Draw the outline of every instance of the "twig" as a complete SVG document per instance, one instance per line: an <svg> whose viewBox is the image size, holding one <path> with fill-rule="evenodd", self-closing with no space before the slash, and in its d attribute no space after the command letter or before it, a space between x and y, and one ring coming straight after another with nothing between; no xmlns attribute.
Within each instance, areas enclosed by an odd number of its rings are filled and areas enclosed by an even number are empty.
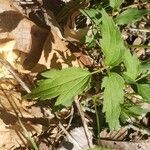
<svg viewBox="0 0 150 150"><path fill-rule="evenodd" d="M70 115L68 116L71 116L67 125L66 130L68 130L71 124L73 117L74 110L73 106L72 106ZM61 137L61 133L64 131L61 130L58 134L58 135L55 141L59 141L57 140ZM55 112L55 116L58 118L57 114ZM66 118L65 117L65 119L66 119Z"/></svg>
<svg viewBox="0 0 150 150"><path fill-rule="evenodd" d="M84 129L85 133L88 143L89 148L92 148L93 146L92 139L87 125L85 119L83 111L80 105L78 97L76 97L75 100L76 105L81 117Z"/></svg>
<svg viewBox="0 0 150 150"><path fill-rule="evenodd" d="M76 148L77 146L79 150L84 150L82 148L78 143L68 132L60 122L59 123L58 125L61 130L65 133L69 140L70 138L71 140L74 144L75 146L76 144Z"/></svg>
<svg viewBox="0 0 150 150"><path fill-rule="evenodd" d="M72 125L71 124L73 117L74 109L72 105L70 115L71 117L70 118L67 126L66 129L70 129L68 128ZM66 118L65 117L65 119L66 119Z"/></svg>
<svg viewBox="0 0 150 150"><path fill-rule="evenodd" d="M133 28L129 28L130 31L141 32L150 33L150 30L148 29L143 29Z"/></svg>
<svg viewBox="0 0 150 150"><path fill-rule="evenodd" d="M0 63L8 70L19 83L26 92L29 93L31 92L29 88L27 86L20 78L15 72L15 70L7 60L1 57L0 59Z"/></svg>
<svg viewBox="0 0 150 150"><path fill-rule="evenodd" d="M18 116L19 125L20 124L25 134L25 135L31 143L34 149L35 150L39 150L39 149L35 141L31 136L30 134L25 127L25 126L22 122Z"/></svg>

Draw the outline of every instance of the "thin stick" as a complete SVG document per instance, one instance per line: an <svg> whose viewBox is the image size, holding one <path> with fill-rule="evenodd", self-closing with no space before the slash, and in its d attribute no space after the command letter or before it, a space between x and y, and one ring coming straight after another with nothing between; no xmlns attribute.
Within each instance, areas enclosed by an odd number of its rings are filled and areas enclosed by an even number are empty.
<svg viewBox="0 0 150 150"><path fill-rule="evenodd" d="M20 78L15 72L15 70L7 60L1 57L0 59L0 63L9 71L18 82L27 93L30 93L31 92L29 88L27 86Z"/></svg>
<svg viewBox="0 0 150 150"><path fill-rule="evenodd" d="M84 150L82 148L78 143L68 132L60 122L59 123L58 125L61 130L65 133L69 140L70 138L71 140L74 144L75 146L76 144L76 148L77 146L79 150Z"/></svg>
<svg viewBox="0 0 150 150"><path fill-rule="evenodd" d="M133 28L129 28L130 31L141 32L150 33L150 30L149 29L145 29Z"/></svg>
<svg viewBox="0 0 150 150"><path fill-rule="evenodd" d="M64 129L68 130L71 124L73 117L74 109L72 105L71 112L70 116L71 114L71 116L68 123L66 128ZM61 130L58 134L58 136L57 136L55 141L56 141L61 137L61 133L64 131ZM55 116L58 118L56 113L55 112ZM65 117L65 119L66 119L66 118Z"/></svg>
<svg viewBox="0 0 150 150"><path fill-rule="evenodd" d="M19 117L18 118L19 124L20 124L25 134L25 135L31 143L33 147L35 150L39 150L39 149L35 141L31 136L23 124Z"/></svg>
<svg viewBox="0 0 150 150"><path fill-rule="evenodd" d="M85 133L88 143L89 148L92 148L93 146L92 139L87 125L85 119L83 111L79 102L78 96L77 98L76 96L75 101L76 105L78 110L80 114L84 129Z"/></svg>

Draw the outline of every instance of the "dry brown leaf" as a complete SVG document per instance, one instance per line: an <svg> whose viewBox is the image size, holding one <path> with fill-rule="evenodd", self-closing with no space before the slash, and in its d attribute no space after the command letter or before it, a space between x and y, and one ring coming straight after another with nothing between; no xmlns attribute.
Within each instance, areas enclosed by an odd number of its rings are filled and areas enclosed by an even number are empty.
<svg viewBox="0 0 150 150"><path fill-rule="evenodd" d="M78 61L75 56L71 53L67 46L67 43L59 38L59 37L56 33L52 31L52 34L49 34L45 43L43 51L40 59L38 63L32 70L33 72L37 72L43 71L43 70L52 68L59 69L64 68L70 66L74 66L78 67L80 65Z"/></svg>
<svg viewBox="0 0 150 150"><path fill-rule="evenodd" d="M93 64L93 59L84 51L84 47L83 49L78 46L75 45L71 43L70 42L67 46L70 50L72 54L73 52L73 56L74 54L76 58L86 67L91 67Z"/></svg>
<svg viewBox="0 0 150 150"><path fill-rule="evenodd" d="M106 129L102 130L100 134L101 140L99 140L99 145L109 148L113 149L122 150L136 150L140 149L144 150L148 150L149 146L150 146L150 142L148 138L148 133L147 131L143 129L139 129L138 127L135 127L131 125L123 127L118 131L109 131Z"/></svg>
<svg viewBox="0 0 150 150"><path fill-rule="evenodd" d="M13 51L15 45L15 41L13 40L8 41L2 40L0 40L0 58L1 56L4 57L9 63L13 63L14 62Z"/></svg>
<svg viewBox="0 0 150 150"><path fill-rule="evenodd" d="M14 39L16 42L15 49L17 50L15 51L19 57L16 61L16 67L19 71L23 72L22 66L18 65L21 64L26 69L30 69L34 67L36 64L36 67L32 71L39 72L48 68L61 68L69 66L79 66L78 62L75 57L71 54L69 49L66 47L66 43L59 37L55 31L51 31L47 37L48 32L47 30L41 28L36 25L31 21L26 18L16 10L17 9L10 4L12 4L10 0L6 0L6 2L2 4L2 0L0 0L0 20L1 18L0 25L0 39ZM45 42L44 50L43 48L44 42ZM47 38L46 43L45 40Z"/></svg>
<svg viewBox="0 0 150 150"><path fill-rule="evenodd" d="M36 65L36 66L32 71L36 70L36 72L40 72L44 69L51 68L63 68L69 66L80 66L75 56L71 54L69 49L67 48L66 43L59 38L55 32L50 32L48 37L45 43L45 40L47 36L47 30L42 29L37 26L32 22L19 13L15 8L11 6L11 1L7 0L5 1L0 0L0 40L8 40L13 39L16 41L15 48L14 52L20 57L15 60L15 67L20 71L21 66L18 65L19 63L24 65L25 68L29 69ZM46 113L49 115L48 118L49 119L53 117L50 112L50 111L43 114L39 107L32 107L32 102L31 104L26 101L23 101L19 92L14 91L16 84L11 86L11 84L2 82L0 79L0 87L1 85L0 94L0 138L4 137L3 138L0 143L0 149L8 149L12 148L15 149L16 147L23 146L27 144L27 140L23 136L23 131L21 127L18 123L18 116L22 122L25 126L27 130L33 133L41 134L42 126L44 122L44 116ZM10 42L5 44L11 49L7 51L12 52L12 47ZM6 54L5 57L13 66L11 59L7 57L11 55ZM32 109L28 109L28 105L30 108ZM40 57L40 61L38 61Z"/></svg>
<svg viewBox="0 0 150 150"><path fill-rule="evenodd" d="M18 116L22 122L29 133L32 133L31 135L35 134L33 133L39 134L41 133L42 129L42 125L38 124L38 121L35 125L33 122L37 122L34 120L36 120L34 114L30 113L27 108L27 106L31 106L32 103L30 102L25 101L21 99L21 95L17 92L14 92L12 89L11 91L7 89L7 90L2 89L2 87L1 86L0 95L0 140L0 149L9 149L12 147L17 148L15 147L24 146L29 142L24 135L24 132L22 128L18 122Z"/></svg>
<svg viewBox="0 0 150 150"><path fill-rule="evenodd" d="M80 11L76 11L72 14L71 14L70 18L69 16L66 24L64 27L64 34L65 38L69 40L70 41L80 41L87 33L89 29L88 27L83 28L81 29L77 29L77 31L74 27L75 22L75 18L80 14Z"/></svg>
<svg viewBox="0 0 150 150"><path fill-rule="evenodd" d="M140 150L138 149L144 150L148 150L150 146L150 141L145 141L135 142L131 142L117 141L105 140L101 140L100 142L102 146L113 149L118 150Z"/></svg>
<svg viewBox="0 0 150 150"><path fill-rule="evenodd" d="M24 62L23 64L25 68L32 68L38 61L40 57L43 47L45 41L48 33L48 31L39 27L25 17L20 13L17 10L12 4L12 1L8 0L2 1L4 0L0 0L0 39L13 39L16 41L15 48L15 49L24 53L26 53L27 57ZM33 59L31 62L29 62L31 55Z"/></svg>

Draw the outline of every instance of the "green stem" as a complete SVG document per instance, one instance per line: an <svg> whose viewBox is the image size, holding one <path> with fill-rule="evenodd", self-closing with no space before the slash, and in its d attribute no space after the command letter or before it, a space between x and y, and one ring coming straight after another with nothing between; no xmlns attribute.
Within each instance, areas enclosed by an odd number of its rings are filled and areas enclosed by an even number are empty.
<svg viewBox="0 0 150 150"><path fill-rule="evenodd" d="M150 48L150 45L128 45L129 48Z"/></svg>
<svg viewBox="0 0 150 150"><path fill-rule="evenodd" d="M91 72L91 75L102 72L107 69L108 69L108 65L107 67L104 67L97 70L93 72Z"/></svg>
<svg viewBox="0 0 150 150"><path fill-rule="evenodd" d="M100 138L100 122L97 108L95 100L95 98L93 98L95 111L96 115L97 129L97 136L99 140Z"/></svg>
<svg viewBox="0 0 150 150"><path fill-rule="evenodd" d="M136 82L148 76L149 74L150 76L149 72L148 74L144 74L144 75L136 79Z"/></svg>

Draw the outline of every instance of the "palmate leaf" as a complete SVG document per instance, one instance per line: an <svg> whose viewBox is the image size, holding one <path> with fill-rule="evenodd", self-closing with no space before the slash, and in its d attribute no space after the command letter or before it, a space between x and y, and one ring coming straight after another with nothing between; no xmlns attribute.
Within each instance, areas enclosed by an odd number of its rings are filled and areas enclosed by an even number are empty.
<svg viewBox="0 0 150 150"><path fill-rule="evenodd" d="M119 117L121 112L121 108L120 103L121 105L124 101L124 94L123 90L124 86L124 81L122 77L119 74L115 73L110 73L108 77L104 77L102 85L105 89L104 90L104 97L103 108L103 112L105 112L106 116L106 121L107 121L109 126L111 130L117 129L119 126Z"/></svg>
<svg viewBox="0 0 150 150"><path fill-rule="evenodd" d="M110 5L111 7L117 9L115 8L119 8L121 4L122 4L124 0L110 0Z"/></svg>
<svg viewBox="0 0 150 150"><path fill-rule="evenodd" d="M145 15L150 12L149 10L145 9L140 10L137 8L130 8L126 10L121 13L121 14L117 16L115 20L118 25L121 25L133 23L138 20L140 19Z"/></svg>
<svg viewBox="0 0 150 150"><path fill-rule="evenodd" d="M35 89L29 94L24 97L29 98L39 98L42 100L50 99L53 98L58 97L56 103L56 105L62 105L67 106L71 105L72 102L74 97L79 94L83 92L86 88L89 83L91 75L89 71L80 68L70 67L72 68L68 68L60 70L51 70L41 74L42 76L46 77L46 79L40 80L38 83L38 87Z"/></svg>
<svg viewBox="0 0 150 150"><path fill-rule="evenodd" d="M140 72L140 62L136 55L131 55L130 51L127 49L125 49L124 56L124 60L123 61L125 65L126 69L126 72L124 74L133 80L135 80L139 74Z"/></svg>
<svg viewBox="0 0 150 150"><path fill-rule="evenodd" d="M109 17L105 10L102 10L102 24L101 28L102 38L100 41L102 50L105 56L105 61L106 65L112 66L116 66L117 65L122 61L122 57L124 53L124 47L123 38L122 40L120 32L119 30L113 21L111 17Z"/></svg>

